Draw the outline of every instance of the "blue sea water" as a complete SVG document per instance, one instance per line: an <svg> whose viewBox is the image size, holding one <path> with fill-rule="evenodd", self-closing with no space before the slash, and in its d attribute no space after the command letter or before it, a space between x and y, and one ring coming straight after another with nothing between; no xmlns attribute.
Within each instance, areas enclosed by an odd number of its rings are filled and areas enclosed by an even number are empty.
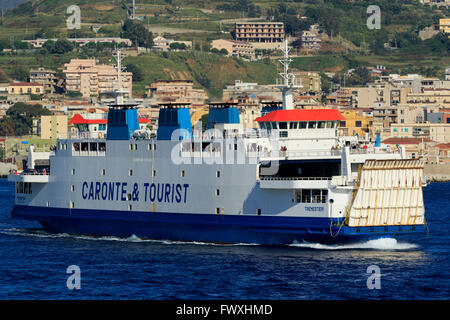
<svg viewBox="0 0 450 320"><path fill-rule="evenodd" d="M142 240L136 238L122 239L111 237L98 238L46 233L37 223L10 219L10 212L13 206L14 185L4 180L0 180L0 299L450 299L450 183L433 183L424 188L426 214L430 233L426 235L410 235L399 238L387 238L346 245L327 245L304 243L281 247L269 247L253 245L215 245L199 243L182 243ZM69 290L66 284L69 276L66 272L69 265L78 265L81 271L81 289ZM368 277L367 268L372 265L379 266L381 273L380 288L370 290L367 286Z"/></svg>

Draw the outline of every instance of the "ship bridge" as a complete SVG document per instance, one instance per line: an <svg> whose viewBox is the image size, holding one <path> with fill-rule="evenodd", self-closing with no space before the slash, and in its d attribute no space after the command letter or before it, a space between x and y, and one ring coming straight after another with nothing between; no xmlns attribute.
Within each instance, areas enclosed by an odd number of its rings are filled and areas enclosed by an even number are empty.
<svg viewBox="0 0 450 320"><path fill-rule="evenodd" d="M278 134L279 139L284 151L296 151L317 149L330 150L337 145L337 129L340 123L344 118L337 109L295 109L293 110L275 110L265 115L255 119L259 124L260 128L270 133L275 130Z"/></svg>

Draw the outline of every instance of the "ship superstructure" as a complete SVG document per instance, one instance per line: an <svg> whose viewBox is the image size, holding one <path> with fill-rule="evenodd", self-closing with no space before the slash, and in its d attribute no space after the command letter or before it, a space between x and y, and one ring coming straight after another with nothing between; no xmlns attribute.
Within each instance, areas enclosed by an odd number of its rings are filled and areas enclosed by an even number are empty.
<svg viewBox="0 0 450 320"><path fill-rule="evenodd" d="M127 237L134 235L141 238L230 243L287 244L297 241L340 242L351 240L424 231L425 220L422 190L423 163L416 159L407 159L404 149L393 149L378 144L354 145L337 136L337 127L344 117L335 109L299 110L292 107L292 90L296 85L289 74L288 62L284 68L283 102L281 106L274 104L257 119L259 130L244 130L240 123L237 106L232 103L211 103L206 133L191 125L189 104L161 104L157 135L138 134L139 128L136 105L124 102L119 88L116 103L109 108L107 139L60 139L45 171L34 168L35 156L31 149L27 168L22 172L10 175L9 179L16 182L15 207L11 216L38 221L47 230L65 233ZM286 43L285 62L289 59Z"/></svg>

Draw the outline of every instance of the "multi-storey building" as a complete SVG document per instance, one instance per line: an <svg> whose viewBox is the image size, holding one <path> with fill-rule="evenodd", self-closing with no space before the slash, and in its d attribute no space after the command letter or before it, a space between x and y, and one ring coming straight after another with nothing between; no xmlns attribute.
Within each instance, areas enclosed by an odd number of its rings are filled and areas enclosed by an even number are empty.
<svg viewBox="0 0 450 320"><path fill-rule="evenodd" d="M301 42L301 46L303 50L304 49L312 51L316 51L321 49L321 40L318 33L314 31L308 30L310 31L302 31L300 38Z"/></svg>
<svg viewBox="0 0 450 320"><path fill-rule="evenodd" d="M199 104L203 104L208 97L204 89L198 89L194 88L194 84L192 80L159 80L154 82L150 86L146 87L148 90L148 98L152 99L154 103L180 102L184 103Z"/></svg>
<svg viewBox="0 0 450 320"><path fill-rule="evenodd" d="M31 69L29 75L29 81L35 83L41 83L44 87L44 91L49 93L62 92L63 88L63 80L58 78L56 75L56 71L47 69L41 67L37 69Z"/></svg>
<svg viewBox="0 0 450 320"><path fill-rule="evenodd" d="M305 71L294 71L292 72L302 87L298 90L301 92L314 93L321 93L321 78L319 73L317 72Z"/></svg>
<svg viewBox="0 0 450 320"><path fill-rule="evenodd" d="M222 39L219 39L211 41L211 47L216 49L220 51L225 48L230 56L241 57L246 56L251 59L255 59L255 51L253 45L247 42L232 40Z"/></svg>
<svg viewBox="0 0 450 320"><path fill-rule="evenodd" d="M374 136L373 127L373 118L371 110L363 109L359 109L339 108L340 111L345 120L340 121L340 125L338 129L339 135L344 136L353 136L357 135L361 138L368 140Z"/></svg>
<svg viewBox="0 0 450 320"><path fill-rule="evenodd" d="M446 123L433 123L428 122L424 123L417 123L401 124L395 123L391 125L390 132L390 137L397 138L395 137L412 138L420 138L429 139L439 143L445 143L450 141L450 124Z"/></svg>
<svg viewBox="0 0 450 320"><path fill-rule="evenodd" d="M440 19L439 22L439 27L440 31L446 34L450 34L450 18L446 18L444 19Z"/></svg>
<svg viewBox="0 0 450 320"><path fill-rule="evenodd" d="M273 43L281 45L284 40L285 34L284 27L284 23L280 22L247 22L243 23L235 23L235 40L241 41L252 42L258 44L273 44ZM265 47L257 46L263 48Z"/></svg>
<svg viewBox="0 0 450 320"><path fill-rule="evenodd" d="M110 93L118 89L117 86L118 73L114 66L98 64L98 60L94 59L72 59L69 63L64 65L64 72L66 75L66 91L76 91L81 92L82 96L86 98L104 93ZM127 91L129 96L132 96L132 72L121 72L121 86L123 90Z"/></svg>
<svg viewBox="0 0 450 320"><path fill-rule="evenodd" d="M49 115L45 116L43 115L33 121L34 133L39 136L43 139L66 139L68 136L68 119L67 115Z"/></svg>

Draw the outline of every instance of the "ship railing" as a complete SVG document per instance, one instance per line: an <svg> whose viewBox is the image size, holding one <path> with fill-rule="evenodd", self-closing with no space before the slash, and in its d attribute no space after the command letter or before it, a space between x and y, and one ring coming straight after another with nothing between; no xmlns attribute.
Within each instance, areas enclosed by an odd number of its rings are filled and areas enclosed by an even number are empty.
<svg viewBox="0 0 450 320"><path fill-rule="evenodd" d="M330 177L270 177L264 176L259 179L266 181L294 181L298 180L309 181L316 180L325 181L333 179Z"/></svg>
<svg viewBox="0 0 450 320"><path fill-rule="evenodd" d="M93 157L98 156L106 156L106 151L79 151L73 150L72 152L72 156L89 156Z"/></svg>
<svg viewBox="0 0 450 320"><path fill-rule="evenodd" d="M342 150L306 150L302 151L279 151L275 152L271 151L265 152L259 152L258 157L268 158L272 157L291 158L314 157L318 157L322 156L329 157L340 157L342 153Z"/></svg>
<svg viewBox="0 0 450 320"><path fill-rule="evenodd" d="M350 149L350 154L379 154L394 153L397 151L390 149L392 148L371 148L363 149L365 148L361 148L359 149Z"/></svg>
<svg viewBox="0 0 450 320"><path fill-rule="evenodd" d="M50 175L50 171L35 171L37 172L29 171L22 171L22 172L17 174L17 175L32 176L43 176Z"/></svg>

